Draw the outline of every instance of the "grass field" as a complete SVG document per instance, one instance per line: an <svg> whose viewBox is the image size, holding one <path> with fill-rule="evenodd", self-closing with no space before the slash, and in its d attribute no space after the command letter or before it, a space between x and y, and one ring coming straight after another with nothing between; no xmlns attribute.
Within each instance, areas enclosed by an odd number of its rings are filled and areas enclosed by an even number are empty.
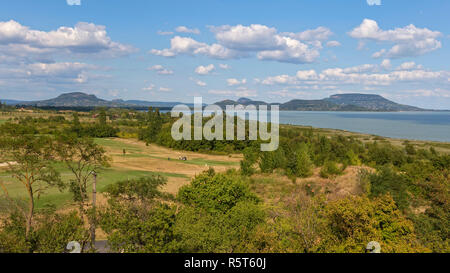
<svg viewBox="0 0 450 273"><path fill-rule="evenodd" d="M128 153L130 154L120 155L121 157L130 158L152 158L156 159L169 161L171 160L185 164L197 165L202 166L206 165L215 166L238 166L239 164L238 162L234 162L218 161L210 160L199 158L194 159L186 161L181 160L177 159L170 159L146 154L138 153Z"/></svg>
<svg viewBox="0 0 450 273"><path fill-rule="evenodd" d="M109 148L113 155L115 155L127 158L145 158L145 157L158 159L163 160L172 160L186 164L200 165L204 165L206 164L214 166L222 165L225 166L235 166L239 165L239 161L229 161L227 157L225 160L218 160L208 159L209 155L203 154L194 153L190 153L191 155L194 154L194 158L186 161L182 161L177 158L170 158L174 151L169 150L171 149L166 149L165 154L170 155L167 157L157 156L163 154L162 152L151 148L156 146L155 145L143 146L143 143L134 141L117 139L105 138L107 139L96 139L95 142L100 145L106 148ZM126 153L124 155L123 153L124 148ZM218 158L224 158L223 157L216 157ZM214 158L214 155L211 157Z"/></svg>
<svg viewBox="0 0 450 273"><path fill-rule="evenodd" d="M175 151L154 145L147 146L143 143L136 140L127 140L115 138L116 139L95 139L96 143L104 147L108 156L112 159L110 168L105 169L99 172L97 186L98 191L101 193L107 185L115 183L119 181L153 175L159 175L164 177L169 181L163 190L176 195L180 187L188 183L196 174L200 173L210 167L214 168L219 172L231 167L239 167L240 156L235 157L207 155L196 153L190 153ZM58 208L63 208L72 205L71 198L71 194L66 190L61 192L55 188L50 188L35 202L38 209L50 204L54 205ZM18 199L23 199L27 197L24 187L19 181L14 180L4 167L0 172L0 181L4 183L11 197ZM66 182L73 178L73 174L62 164L57 164L56 167L61 174L62 178ZM5 203L3 192L0 190L0 206ZM177 159L182 155L188 157L188 161L182 161ZM127 151L123 155L123 149Z"/></svg>
<svg viewBox="0 0 450 273"><path fill-rule="evenodd" d="M188 179L186 175L179 174L159 172L143 171L107 168L99 172L97 186L98 191L102 192L106 186L115 183L119 181L153 175L159 175L168 178L181 178ZM66 189L61 192L55 188L49 188L46 192L36 203L36 208L41 208L48 204L52 204L58 207L62 207L71 203L71 195ZM6 187L11 197L20 199L27 197L22 184L11 177L10 173L4 172L0 174L0 181L2 181ZM72 173L62 166L58 166L58 168L64 181L67 182L74 177Z"/></svg>

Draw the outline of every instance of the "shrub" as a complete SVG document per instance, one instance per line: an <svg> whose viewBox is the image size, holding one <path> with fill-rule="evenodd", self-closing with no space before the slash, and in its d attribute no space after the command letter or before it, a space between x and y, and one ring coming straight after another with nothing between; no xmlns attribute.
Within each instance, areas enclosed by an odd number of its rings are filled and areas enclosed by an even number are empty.
<svg viewBox="0 0 450 273"><path fill-rule="evenodd" d="M100 214L100 225L107 235L109 245L113 251L129 253L164 253L173 251L171 247L174 239L173 232L173 228L175 221L175 215L176 209L166 204L156 203L150 206L137 203L123 203L116 200L110 200L109 207Z"/></svg>
<svg viewBox="0 0 450 273"><path fill-rule="evenodd" d="M280 147L277 151L269 152L262 152L261 155L259 165L262 173L271 173L276 169L285 167L285 156L282 148Z"/></svg>
<svg viewBox="0 0 450 273"><path fill-rule="evenodd" d="M225 212L236 206L237 203L246 201L256 203L260 200L249 190L248 181L236 171L230 170L226 173L222 173L216 174L212 168L194 178L190 185L183 186L179 191L178 196L178 200L185 204L203 209L208 212Z"/></svg>
<svg viewBox="0 0 450 273"><path fill-rule="evenodd" d="M406 175L397 173L392 167L388 166L383 166L376 172L378 173L370 174L369 177L371 186L370 187L370 196L374 197L390 193L400 209L404 210L409 207L410 201L408 189L411 183L411 182Z"/></svg>
<svg viewBox="0 0 450 273"><path fill-rule="evenodd" d="M3 226L0 226L0 253L26 253L31 252L31 244L26 240L25 235L25 219L22 213L16 212L12 212L9 216L4 222Z"/></svg>
<svg viewBox="0 0 450 273"><path fill-rule="evenodd" d="M256 171L254 167L252 166L257 162L259 155L257 151L251 147L246 147L243 152L244 158L240 163L241 169L241 173L244 175L249 176L255 173Z"/></svg>
<svg viewBox="0 0 450 273"><path fill-rule="evenodd" d="M161 201L172 197L160 191L160 187L166 184L166 179L158 176L151 176L138 179L123 181L109 185L105 190L109 199L108 205L104 210L100 212L100 225L108 237L108 243L113 251L148 253L172 252L173 232L173 228L176 218L176 208Z"/></svg>
<svg viewBox="0 0 450 273"><path fill-rule="evenodd" d="M0 234L0 252L21 253L63 253L66 249L67 244L71 241L86 242L89 238L89 233L84 227L83 221L75 211L68 214L56 214L52 212L43 214L37 216L29 240L25 236L25 220L20 214L14 213L10 215Z"/></svg>
<svg viewBox="0 0 450 273"><path fill-rule="evenodd" d="M72 212L68 214L47 214L43 215L38 224L38 229L33 233L34 248L34 252L43 253L63 253L66 249L67 244L71 241L76 241L83 244L90 238L89 232L85 229L83 220L79 216L77 212Z"/></svg>
<svg viewBox="0 0 450 273"><path fill-rule="evenodd" d="M327 227L323 230L320 251L327 252L364 253L367 243L371 241L376 241L380 243L382 248L381 251L387 253L419 252L430 251L417 244L417 242L412 222L406 219L397 208L392 198L388 195L372 200L365 196L358 196L350 197L330 203L325 209L323 217L325 217L327 222Z"/></svg>
<svg viewBox="0 0 450 273"><path fill-rule="evenodd" d="M150 177L144 177L142 178L118 182L107 186L104 191L109 197L116 198L123 198L129 200L136 200L151 201L157 198L165 196L159 189L167 183L167 179L160 176L152 176Z"/></svg>
<svg viewBox="0 0 450 273"><path fill-rule="evenodd" d="M252 202L245 201L236 203L232 208L225 212L210 213L200 208L188 207L183 208L177 216L177 220L174 230L175 237L177 238L177 251L188 253L227 253L234 252L239 253L248 252L252 239L255 234L255 228L260 224L264 222L265 214L260 206Z"/></svg>
<svg viewBox="0 0 450 273"><path fill-rule="evenodd" d="M331 161L327 161L321 169L320 174L321 177L324 178L328 178L337 176L342 174L343 172L342 168L339 167L336 162Z"/></svg>
<svg viewBox="0 0 450 273"><path fill-rule="evenodd" d="M302 145L297 151L296 156L295 168L296 169L292 170L295 176L304 178L309 177L313 174L313 164L312 162L306 145Z"/></svg>
<svg viewBox="0 0 450 273"><path fill-rule="evenodd" d="M353 166L358 166L362 164L360 159L358 155L352 150L349 150L346 154L346 159L345 157L346 164Z"/></svg>

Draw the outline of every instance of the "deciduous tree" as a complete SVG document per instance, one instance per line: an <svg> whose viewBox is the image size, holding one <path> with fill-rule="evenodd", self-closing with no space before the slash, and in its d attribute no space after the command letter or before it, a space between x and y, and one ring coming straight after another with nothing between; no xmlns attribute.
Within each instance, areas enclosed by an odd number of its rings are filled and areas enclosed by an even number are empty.
<svg viewBox="0 0 450 273"><path fill-rule="evenodd" d="M5 137L0 141L0 145L8 163L8 168L13 178L25 187L28 198L28 206L27 210L23 210L19 205L18 208L24 214L26 221L26 238L28 239L32 226L33 217L35 208L35 201L50 187L54 186L63 189L63 184L59 172L54 168L53 163L54 158L52 150L53 143L50 137L28 135L18 135L14 137ZM7 189L2 183L1 185L4 192L11 201Z"/></svg>

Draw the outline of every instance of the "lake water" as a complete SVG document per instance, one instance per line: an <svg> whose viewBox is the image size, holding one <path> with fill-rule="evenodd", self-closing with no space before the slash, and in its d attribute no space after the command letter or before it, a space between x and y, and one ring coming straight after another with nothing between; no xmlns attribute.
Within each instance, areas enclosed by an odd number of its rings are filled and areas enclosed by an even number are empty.
<svg viewBox="0 0 450 273"><path fill-rule="evenodd" d="M313 112L291 111L280 111L280 124L304 125L319 128L329 128L376 135L387 137L408 139L415 140L430 140L435 141L450 142L450 112Z"/></svg>
<svg viewBox="0 0 450 273"><path fill-rule="evenodd" d="M311 126L317 128L337 129L386 137L407 139L414 140L425 140L445 142L450 142L450 112L329 112L307 111L280 111L279 119L281 124L285 124Z"/></svg>

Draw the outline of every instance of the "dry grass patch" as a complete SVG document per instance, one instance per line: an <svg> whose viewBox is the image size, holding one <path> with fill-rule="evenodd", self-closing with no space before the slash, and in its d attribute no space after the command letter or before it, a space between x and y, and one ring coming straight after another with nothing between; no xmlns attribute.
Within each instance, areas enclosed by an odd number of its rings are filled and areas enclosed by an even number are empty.
<svg viewBox="0 0 450 273"><path fill-rule="evenodd" d="M239 163L242 158L240 155L227 156L221 155L212 155L173 150L153 144L147 145L143 142L132 139L121 139L115 138L111 139L97 140L98 143L105 147L108 154L112 159L112 166L114 167L135 170L160 172L181 174L192 177L212 167L219 173L231 168L239 168ZM187 161L177 160L181 157L188 157ZM125 148L125 154L122 152Z"/></svg>
<svg viewBox="0 0 450 273"><path fill-rule="evenodd" d="M358 176L359 171L362 169L368 169L368 167L352 166L348 166L343 174L334 178L323 178L319 176L320 168L315 168L313 176L306 178L300 178L294 183L286 176L280 173L266 174L256 174L252 176L252 189L266 202L272 205L274 205L288 197L291 198L291 193L294 192L302 191L310 195L325 194L328 200L335 200L344 198L350 195L359 195L363 193Z"/></svg>

